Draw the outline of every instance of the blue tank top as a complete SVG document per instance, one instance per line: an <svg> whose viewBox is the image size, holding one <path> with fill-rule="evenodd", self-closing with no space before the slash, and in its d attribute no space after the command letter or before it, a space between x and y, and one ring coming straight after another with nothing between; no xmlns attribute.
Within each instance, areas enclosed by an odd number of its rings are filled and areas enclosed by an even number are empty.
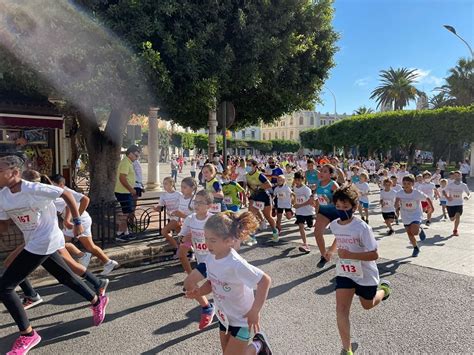
<svg viewBox="0 0 474 355"><path fill-rule="evenodd" d="M318 200L320 196L325 196L327 200L327 204L332 205L333 205L333 192L332 190L333 186L335 183L332 179L329 183L324 186L318 185L317 190L316 188L316 193L318 196ZM320 202L321 204L321 199Z"/></svg>

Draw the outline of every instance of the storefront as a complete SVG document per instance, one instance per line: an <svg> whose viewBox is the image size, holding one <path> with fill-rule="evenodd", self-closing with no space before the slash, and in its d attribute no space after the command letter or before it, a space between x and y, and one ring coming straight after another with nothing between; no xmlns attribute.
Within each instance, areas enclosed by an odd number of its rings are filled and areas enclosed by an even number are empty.
<svg viewBox="0 0 474 355"><path fill-rule="evenodd" d="M50 176L56 173L62 173L62 164L61 149L63 133L63 117L55 111L54 106L48 102L26 102L22 101L18 102L4 102L0 101L0 151L6 151L14 149L20 150L24 152L27 158L27 166L31 169L36 170L43 174Z"/></svg>

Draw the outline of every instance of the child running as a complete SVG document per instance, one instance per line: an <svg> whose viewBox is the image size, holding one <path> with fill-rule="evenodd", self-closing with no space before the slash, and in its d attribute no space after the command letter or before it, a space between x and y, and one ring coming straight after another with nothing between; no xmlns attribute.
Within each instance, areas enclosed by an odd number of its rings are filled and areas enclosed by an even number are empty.
<svg viewBox="0 0 474 355"><path fill-rule="evenodd" d="M393 188L391 180L387 178L385 178L382 183L383 189L380 193L380 203L382 212L382 216L386 225L388 229L387 235L389 236L394 233L392 226L393 221L396 219L395 207L396 193Z"/></svg>
<svg viewBox="0 0 474 355"><path fill-rule="evenodd" d="M441 179L439 188L437 188L439 196L440 205L442 208L442 221L446 221L447 219L447 208L446 210L447 199L443 192L446 187L447 187L448 181L447 179Z"/></svg>
<svg viewBox="0 0 474 355"><path fill-rule="evenodd" d="M359 192L359 203L358 207L362 220L369 224L369 214L368 210L369 206L369 198L370 188L368 182L369 176L366 172L362 172L359 177L360 181L354 184Z"/></svg>
<svg viewBox="0 0 474 355"><path fill-rule="evenodd" d="M290 220L293 216L292 205L292 198L294 194L290 187L286 184L286 180L285 176L280 175L277 179L277 185L274 189L274 193L277 199L277 222L276 222L279 233L281 233L281 225L283 213L285 213L286 218Z"/></svg>
<svg viewBox="0 0 474 355"><path fill-rule="evenodd" d="M222 185L220 181L216 178L217 172L216 167L212 164L206 164L202 170L203 177L205 181L205 189L213 194L213 199L214 197L213 203L210 210L211 213L218 213L227 209L224 203L224 194L222 190Z"/></svg>
<svg viewBox="0 0 474 355"><path fill-rule="evenodd" d="M222 177L223 181L222 186L222 190L224 194L224 202L227 209L233 212L239 212L241 205L241 194L245 192L244 188L241 185L231 178L230 167L226 167L228 168L223 172Z"/></svg>
<svg viewBox="0 0 474 355"><path fill-rule="evenodd" d="M208 191L202 190L195 195L194 204L195 213L193 213L184 220L180 235L182 238L179 250L180 260L187 274L191 273L192 269L189 261L187 255L192 246L194 249L198 266L203 263L209 252L206 243L204 233L204 226L206 222L212 214L208 211L213 201L212 195ZM195 297L201 307L201 317L198 329L202 330L211 324L215 313L214 308L208 301L205 296Z"/></svg>
<svg viewBox="0 0 474 355"><path fill-rule="evenodd" d="M403 177L402 181L403 189L396 194L396 200L395 205L400 208L401 216L404 226L410 241L414 249L413 250L412 257L418 257L420 250L415 237L419 234L421 242L426 239L425 233L421 227L421 223L423 216L421 202L426 200L432 209L433 208L432 201L424 194L418 190L414 189L415 180L414 176L410 174Z"/></svg>
<svg viewBox="0 0 474 355"><path fill-rule="evenodd" d="M417 188L426 195L433 201L433 199L438 199L439 195L435 185L431 180L431 174L429 171L425 171L422 173L423 181ZM429 226L431 224L431 220L432 214L434 210L430 208L427 201L422 201L422 207L423 211L427 214L426 226Z"/></svg>
<svg viewBox="0 0 474 355"><path fill-rule="evenodd" d="M470 192L468 186L462 182L462 175L460 171L455 171L453 175L454 182L448 184L444 190L443 193L447 200L446 204L448 215L450 220L454 222L454 226L452 236L459 236L458 227L459 229L460 219L463 212L463 200L468 200L470 196ZM463 198L464 193L467 195Z"/></svg>
<svg viewBox="0 0 474 355"><path fill-rule="evenodd" d="M77 237L82 246L90 253L98 258L104 266L104 271L100 274L104 276L109 274L118 266L118 262L109 258L100 247L97 246L93 241L91 228L92 224L92 220L89 214L86 210L89 204L90 200L88 197L65 186L65 178L58 174L51 178L53 185L59 187L72 194L76 202L81 218L82 224L85 232ZM63 232L68 242L74 237L70 211L66 206L62 199L58 199L54 202L58 212L63 215Z"/></svg>
<svg viewBox="0 0 474 355"><path fill-rule="evenodd" d="M307 243L305 228L305 222L309 228L313 228L313 220L315 212L313 195L312 191L309 187L304 184L304 176L300 172L296 172L294 178L294 185L295 202L294 206L295 208L296 220L295 224L298 225L300 234L303 244L299 248L300 251L304 253L310 253L310 249Z"/></svg>
<svg viewBox="0 0 474 355"><path fill-rule="evenodd" d="M260 331L260 312L267 297L271 282L271 278L261 270L251 265L240 256L233 248L236 240L245 240L259 225L253 214L246 212L239 215L232 213L220 213L209 218L205 225L205 238L210 254L204 259L204 263L191 273L185 281L186 297L191 298L207 295L212 292L215 300L216 314L219 320L220 338L221 347L224 354L268 354L272 353L264 333ZM202 286L198 288L198 283L207 278ZM256 287L255 296L253 291ZM251 338L253 332L255 336Z"/></svg>
<svg viewBox="0 0 474 355"><path fill-rule="evenodd" d="M353 216L358 204L358 192L352 185L345 185L334 192L333 198L339 218L330 223L330 228L336 239L330 249L329 254L335 253L336 249L339 257L336 266L336 302L337 324L343 348L343 354L352 355L350 327L350 310L354 295L359 296L359 300L363 308L367 310L371 309L378 305L382 300L386 300L392 294L389 281L380 280L377 266L375 261L378 259L377 244L371 227L361 220Z"/></svg>
<svg viewBox="0 0 474 355"><path fill-rule="evenodd" d="M0 192L0 220L5 221L12 219L22 232L25 240L25 247L16 257L6 269L0 279L0 299L3 303L19 328L20 335L13 345L10 354L25 354L41 341L41 337L31 326L20 299L14 289L30 274L41 265L60 282L75 291L92 304L94 325L99 326L105 318L105 310L109 300L107 296L98 296L74 274L66 264L57 251L64 246L64 237L58 225L56 210L53 202L57 197L62 197L71 211L73 218L75 236L80 235L83 231L79 212L73 196L68 192L58 187L29 182L21 179L21 170L25 160L15 155L7 155L0 158L0 185L3 189Z"/></svg>
<svg viewBox="0 0 474 355"><path fill-rule="evenodd" d="M176 252L178 248L178 243L172 236L173 231L179 232L180 228L180 218L175 214L179 209L179 203L182 193L176 191L175 186L175 180L171 177L165 177L163 181L163 187L165 191L160 197L158 206L154 207L155 211L160 212L162 211L163 207L166 207L166 212L169 217L169 223L165 225L161 232L161 233Z"/></svg>

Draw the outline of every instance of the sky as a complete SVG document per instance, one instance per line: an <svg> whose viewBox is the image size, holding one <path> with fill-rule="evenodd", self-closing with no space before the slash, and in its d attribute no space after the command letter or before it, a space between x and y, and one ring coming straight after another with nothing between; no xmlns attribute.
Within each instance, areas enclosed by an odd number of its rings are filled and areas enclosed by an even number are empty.
<svg viewBox="0 0 474 355"><path fill-rule="evenodd" d="M474 0L335 0L335 17L333 22L334 28L340 35L338 43L339 50L335 57L336 66L332 70L321 95L323 103L316 106L316 111L333 113L335 107L331 90L336 98L336 109L338 114L345 113L349 114L362 105L376 110L376 102L369 99L372 90L379 85L379 70L404 67L417 69L420 76L416 87L431 96L433 88L442 85L449 69L455 66L458 58L470 56L467 46L458 38L443 27L444 23L453 26L458 34L462 37L474 48ZM415 108L414 101L409 108Z"/></svg>

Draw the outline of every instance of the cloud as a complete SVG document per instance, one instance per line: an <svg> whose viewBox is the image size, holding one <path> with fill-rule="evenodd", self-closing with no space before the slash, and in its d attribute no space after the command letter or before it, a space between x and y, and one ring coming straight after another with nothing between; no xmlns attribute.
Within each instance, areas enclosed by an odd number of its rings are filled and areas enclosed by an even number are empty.
<svg viewBox="0 0 474 355"><path fill-rule="evenodd" d="M431 70L416 69L415 72L418 75L417 80L418 84L424 84L429 85L440 86L444 83L444 79L431 74Z"/></svg>
<svg viewBox="0 0 474 355"><path fill-rule="evenodd" d="M354 83L355 86L359 86L360 87L368 85L370 78L371 77L365 77L357 79Z"/></svg>

